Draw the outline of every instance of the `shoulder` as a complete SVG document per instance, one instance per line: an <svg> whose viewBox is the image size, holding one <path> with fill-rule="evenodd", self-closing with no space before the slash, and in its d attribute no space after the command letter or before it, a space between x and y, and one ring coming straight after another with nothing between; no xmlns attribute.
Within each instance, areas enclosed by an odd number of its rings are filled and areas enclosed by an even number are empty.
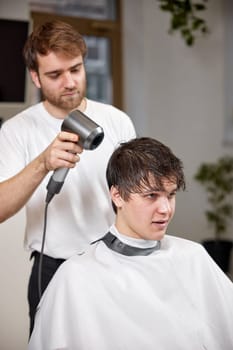
<svg viewBox="0 0 233 350"><path fill-rule="evenodd" d="M77 274L80 278L82 276L82 272L85 276L86 270L88 269L90 262L92 265L93 261L92 259L93 251L96 245L92 245L87 247L87 248L83 253L74 255L69 258L61 265L56 273L57 276L65 276L66 279L70 279L70 276L73 276L73 274Z"/></svg>
<svg viewBox="0 0 233 350"><path fill-rule="evenodd" d="M198 276L206 276L207 279L210 279L209 274L213 275L217 274L222 275L222 273L201 243L196 242L186 239L175 236L165 235L164 239L161 242L161 253L166 256L174 265L177 274L181 274L181 279L184 276L188 276L188 279L191 275L193 281L198 279Z"/></svg>
<svg viewBox="0 0 233 350"><path fill-rule="evenodd" d="M195 254L202 255L207 255L207 253L202 244L197 242L193 241L183 238L171 235L165 235L165 236L161 242L162 249L169 250L173 250L174 252L178 252L183 255L184 254L190 256L188 257L195 256L197 255Z"/></svg>
<svg viewBox="0 0 233 350"><path fill-rule="evenodd" d="M87 100L87 107L85 113L98 124L104 129L105 135L109 137L111 141L115 145L119 143L136 137L136 133L135 128L130 118L126 113L115 107L111 105L98 102L91 100Z"/></svg>
<svg viewBox="0 0 233 350"><path fill-rule="evenodd" d="M113 111L121 113L123 113L123 111L116 107L110 104L97 101L91 100L92 99L87 99L87 108L93 108L93 107L97 110L104 110Z"/></svg>
<svg viewBox="0 0 233 350"><path fill-rule="evenodd" d="M127 113L112 105L95 101L87 99L87 111L91 113L95 114L99 113L103 116L112 117L116 117L124 120L126 119L130 119L130 118ZM104 112L104 116L103 114Z"/></svg>
<svg viewBox="0 0 233 350"><path fill-rule="evenodd" d="M62 280L66 280L67 285L73 283L78 280L81 283L87 284L100 277L100 275L105 275L108 273L109 267L113 262L114 258L113 257L114 255L111 250L107 248L105 244L101 241L97 241L97 242L88 246L83 253L79 254L75 254L68 259L60 266L55 275L57 279Z"/></svg>
<svg viewBox="0 0 233 350"><path fill-rule="evenodd" d="M5 121L2 126L3 130L5 128L15 128L17 124L18 125L21 126L26 124L30 124L29 125L33 123L33 119L39 114L37 113L41 113L43 109L42 108L42 104L40 103L38 103L23 110L18 113Z"/></svg>

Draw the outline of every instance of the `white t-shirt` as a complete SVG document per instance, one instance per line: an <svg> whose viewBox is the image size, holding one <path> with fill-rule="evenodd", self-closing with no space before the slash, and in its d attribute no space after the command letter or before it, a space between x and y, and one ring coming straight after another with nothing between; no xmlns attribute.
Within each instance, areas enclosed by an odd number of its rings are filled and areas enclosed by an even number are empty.
<svg viewBox="0 0 233 350"><path fill-rule="evenodd" d="M161 248L146 256L125 256L111 250L101 241L93 245L83 254L72 257L60 266L47 288L41 300L36 316L34 329L29 344L29 350L69 350L73 349L84 350L225 350L233 350L233 334L232 330L233 310L233 284L214 262L200 244L176 237L167 235L161 242Z"/></svg>
<svg viewBox="0 0 233 350"><path fill-rule="evenodd" d="M86 245L97 238L108 229L113 220L114 216L109 196L105 174L107 162L114 149L121 143L135 137L135 130L129 117L123 112L112 106L88 100L84 113L102 127L105 135L101 144L94 150L85 150L81 155L81 160L74 169L70 169L60 193L54 196L48 207L47 227L44 253L55 258L67 258L78 252L82 252ZM42 102L31 107L6 121L2 126L0 133L0 181L6 180L16 174L43 151L54 140L61 128L62 121L53 117L45 110ZM27 220L25 236L25 249L41 251L41 243L43 230L45 201L47 192L46 187L52 174L51 171L34 193L26 205L26 214Z"/></svg>

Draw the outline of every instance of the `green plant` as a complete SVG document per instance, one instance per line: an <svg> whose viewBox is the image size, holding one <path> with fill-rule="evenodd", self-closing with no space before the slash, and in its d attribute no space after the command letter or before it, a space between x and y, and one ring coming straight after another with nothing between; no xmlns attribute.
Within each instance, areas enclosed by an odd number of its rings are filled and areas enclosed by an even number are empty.
<svg viewBox="0 0 233 350"><path fill-rule="evenodd" d="M194 44L197 33L205 34L209 32L209 30L205 20L198 15L199 12L203 12L206 8L206 4L209 0L201 0L197 1L187 0L157 0L160 4L160 9L171 14L169 33L171 34L175 31L180 31L181 35L185 41L188 46L192 46Z"/></svg>
<svg viewBox="0 0 233 350"><path fill-rule="evenodd" d="M233 216L233 211L232 198L231 194L233 193L233 157L229 156L223 156L213 163L205 163L201 164L197 172L194 176L195 180L199 182L205 189L207 193L207 198L209 205L209 209L205 211L205 215L210 225L214 228L215 238L218 240L226 231L229 221Z"/></svg>

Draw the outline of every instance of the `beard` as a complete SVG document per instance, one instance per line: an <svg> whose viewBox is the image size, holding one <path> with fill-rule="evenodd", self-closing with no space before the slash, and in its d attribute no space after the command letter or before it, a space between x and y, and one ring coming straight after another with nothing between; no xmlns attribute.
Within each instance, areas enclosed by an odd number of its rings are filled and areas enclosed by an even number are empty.
<svg viewBox="0 0 233 350"><path fill-rule="evenodd" d="M66 111L70 111L78 107L81 103L86 94L86 81L83 81L82 87L78 89L74 88L75 89L66 89L59 95L57 95L50 90L46 89L46 87L42 86L41 87L41 91L43 98L43 100L47 100L47 102L51 105L55 107Z"/></svg>

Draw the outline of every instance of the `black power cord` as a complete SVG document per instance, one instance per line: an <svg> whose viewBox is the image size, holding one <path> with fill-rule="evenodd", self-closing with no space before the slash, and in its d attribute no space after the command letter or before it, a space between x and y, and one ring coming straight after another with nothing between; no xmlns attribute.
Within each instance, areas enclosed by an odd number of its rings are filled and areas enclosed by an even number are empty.
<svg viewBox="0 0 233 350"><path fill-rule="evenodd" d="M45 242L46 232L47 222L47 218L48 206L49 202L46 201L44 213L44 226L43 231L42 242L40 254L39 260L38 275L38 289L39 299L41 299L42 293L42 275L43 259L43 255Z"/></svg>
<svg viewBox="0 0 233 350"><path fill-rule="evenodd" d="M47 221L48 205L54 196L56 194L60 192L60 190L64 183L64 181L62 181L58 182L53 180L53 177L51 177L49 182L47 186L47 193L45 202L44 219L44 223L42 241L40 255L39 259L38 276L38 289L39 299L41 299L42 293L42 275L44 248L46 235ZM66 173L67 173L69 169L67 169Z"/></svg>

